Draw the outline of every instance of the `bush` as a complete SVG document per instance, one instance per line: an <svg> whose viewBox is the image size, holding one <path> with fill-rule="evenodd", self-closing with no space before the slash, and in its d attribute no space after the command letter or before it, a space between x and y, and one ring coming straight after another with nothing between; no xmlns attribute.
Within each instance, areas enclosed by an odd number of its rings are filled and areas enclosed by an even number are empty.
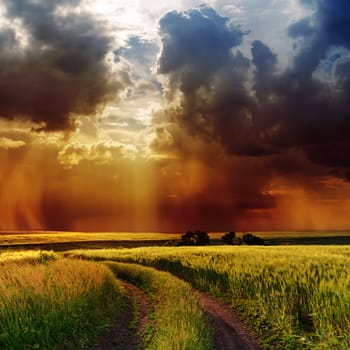
<svg viewBox="0 0 350 350"><path fill-rule="evenodd" d="M203 231L197 230L196 232L188 231L184 234L182 235L181 240L182 238L180 245L207 245L210 243L210 239L208 233Z"/></svg>
<svg viewBox="0 0 350 350"><path fill-rule="evenodd" d="M264 245L265 243L264 239L263 239L260 237L254 235L250 233L245 233L242 238L243 242L248 245Z"/></svg>
<svg viewBox="0 0 350 350"><path fill-rule="evenodd" d="M196 244L196 240L193 232L191 231L187 231L186 233L181 236L181 245L194 245Z"/></svg>
<svg viewBox="0 0 350 350"><path fill-rule="evenodd" d="M234 243L235 238L236 236L235 232L231 231L232 232L229 232L223 235L221 238L224 242L226 244L233 245Z"/></svg>
<svg viewBox="0 0 350 350"><path fill-rule="evenodd" d="M242 245L243 243L243 241L241 237L235 237L233 241L233 245Z"/></svg>

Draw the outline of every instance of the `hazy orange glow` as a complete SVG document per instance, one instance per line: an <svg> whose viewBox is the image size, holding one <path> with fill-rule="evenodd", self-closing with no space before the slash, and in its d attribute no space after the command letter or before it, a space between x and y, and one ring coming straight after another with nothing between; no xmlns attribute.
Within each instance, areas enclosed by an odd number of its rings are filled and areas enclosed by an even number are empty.
<svg viewBox="0 0 350 350"><path fill-rule="evenodd" d="M15 165L9 156L5 156L1 158L2 171L0 174L0 202L1 224L1 229L16 229L22 227L30 228L43 227L43 223L40 206L43 189L43 174L40 170L33 166L33 155L29 152L20 160Z"/></svg>
<svg viewBox="0 0 350 350"><path fill-rule="evenodd" d="M204 227L210 230L224 230L228 229L247 230L288 229L347 229L350 212L350 184L341 180L330 177L322 179L322 192L314 190L311 185L298 179L298 183L283 177L265 177L257 163L252 168L248 159L231 160L225 156L221 156L214 162L203 159L200 152L187 159L162 160L141 158L117 160L106 163L83 161L69 169L64 167L56 162L57 152L53 151L59 146L51 145L47 150L35 144L31 146L1 153L0 196L1 230L40 229L58 229L82 231L152 230L167 231L183 230L193 227ZM263 197L257 197L254 187L263 189ZM254 173L254 168L262 174Z"/></svg>
<svg viewBox="0 0 350 350"><path fill-rule="evenodd" d="M156 1L146 3L103 0L43 1L15 0L0 5L0 230L155 231L183 231L189 229L201 229L210 231L245 230L349 229L350 223L350 103L350 42L347 27L350 20L345 2L337 0L276 2L242 1L237 8L210 1L188 3L176 0L167 3ZM256 22L256 14L261 10L265 14Z"/></svg>

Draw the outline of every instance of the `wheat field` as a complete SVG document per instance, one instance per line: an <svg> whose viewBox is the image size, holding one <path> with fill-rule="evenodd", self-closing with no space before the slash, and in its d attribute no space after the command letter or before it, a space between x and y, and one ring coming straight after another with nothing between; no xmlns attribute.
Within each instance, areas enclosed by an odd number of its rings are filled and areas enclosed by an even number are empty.
<svg viewBox="0 0 350 350"><path fill-rule="evenodd" d="M276 349L350 349L350 246L300 246L268 247L222 246L220 247L196 247L115 249L75 251L66 255L94 259L104 259L143 264L172 272L198 288L225 299L240 311L243 318L259 332L267 348Z"/></svg>

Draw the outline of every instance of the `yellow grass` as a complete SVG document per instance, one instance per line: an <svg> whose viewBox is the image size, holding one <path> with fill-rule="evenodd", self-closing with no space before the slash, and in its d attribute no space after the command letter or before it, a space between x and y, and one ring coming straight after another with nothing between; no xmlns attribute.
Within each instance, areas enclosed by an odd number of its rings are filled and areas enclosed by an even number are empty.
<svg viewBox="0 0 350 350"><path fill-rule="evenodd" d="M34 253L29 252L25 254L15 254L15 259L7 255L0 265L0 349L12 350L41 349L82 349L90 347L97 337L120 311L124 301L122 287L117 282L109 269L103 265L85 261L76 261L60 258L54 261L42 260L43 264L38 263L44 254L43 252ZM37 262L33 259L37 254Z"/></svg>
<svg viewBox="0 0 350 350"><path fill-rule="evenodd" d="M0 254L0 264L9 261L19 261L34 262L32 263L47 261L51 260L55 260L59 257L58 256L57 254L51 251L18 251L16 252L6 251L1 253Z"/></svg>

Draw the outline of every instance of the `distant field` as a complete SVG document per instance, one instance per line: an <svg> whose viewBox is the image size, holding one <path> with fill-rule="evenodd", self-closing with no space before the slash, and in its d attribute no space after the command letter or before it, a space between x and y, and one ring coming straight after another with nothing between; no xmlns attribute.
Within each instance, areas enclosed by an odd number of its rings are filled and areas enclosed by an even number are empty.
<svg viewBox="0 0 350 350"><path fill-rule="evenodd" d="M42 245L46 249L59 249L58 245L65 249L72 249L82 247L100 248L105 247L128 247L148 245L163 245L170 241L180 240L182 232L176 233L142 232L68 232L46 231L13 231L11 232L0 232L0 247L7 247L32 248L36 245ZM268 244L350 244L350 231L251 231L252 233L265 239ZM209 232L213 244L220 244L223 232ZM242 232L237 232L238 236L242 235Z"/></svg>
<svg viewBox="0 0 350 350"><path fill-rule="evenodd" d="M98 241L115 240L119 241L124 240L166 240L179 238L179 234L171 233L166 233L144 232L140 233L130 232L69 232L47 231L34 231L30 232L20 231L4 232L0 233L0 242L3 244L23 244L48 243L67 242L90 241Z"/></svg>
<svg viewBox="0 0 350 350"><path fill-rule="evenodd" d="M268 231L262 232L256 231L251 233L264 238L267 244L272 245L350 245L350 231Z"/></svg>
<svg viewBox="0 0 350 350"><path fill-rule="evenodd" d="M0 247L13 248L34 248L37 246L44 249L64 250L78 248L78 247L101 248L106 246L111 247L128 247L148 245L161 245L170 240L180 239L180 234L168 233L160 233L144 232L140 233L122 232L67 232L45 231L37 231L29 232L19 231L17 232L4 232L0 233Z"/></svg>
<svg viewBox="0 0 350 350"><path fill-rule="evenodd" d="M331 231L331 230L327 231L317 230L310 230L308 231L249 231L252 233L262 237L265 239L272 238L289 238L312 237L325 237L346 236L350 236L350 230L335 230Z"/></svg>

